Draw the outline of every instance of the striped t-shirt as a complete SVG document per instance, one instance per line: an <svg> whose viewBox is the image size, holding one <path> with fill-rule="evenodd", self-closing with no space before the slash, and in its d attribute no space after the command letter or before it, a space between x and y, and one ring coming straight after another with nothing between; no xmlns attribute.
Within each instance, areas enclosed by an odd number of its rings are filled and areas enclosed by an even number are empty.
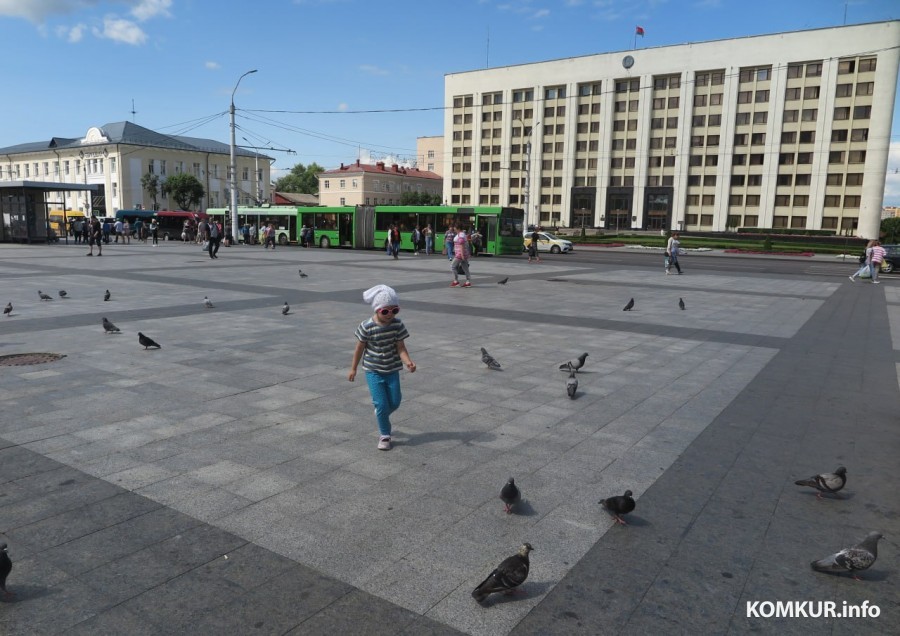
<svg viewBox="0 0 900 636"><path fill-rule="evenodd" d="M355 333L356 338L366 345L362 363L365 370L385 374L400 371L403 365L397 350L397 342L404 340L409 337L408 332L401 320L395 317L389 324L382 325L370 318L359 325Z"/></svg>

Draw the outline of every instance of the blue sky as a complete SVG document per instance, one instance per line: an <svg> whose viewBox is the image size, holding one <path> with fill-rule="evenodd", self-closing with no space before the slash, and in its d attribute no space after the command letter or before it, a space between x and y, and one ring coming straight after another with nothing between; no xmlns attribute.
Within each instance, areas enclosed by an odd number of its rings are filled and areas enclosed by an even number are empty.
<svg viewBox="0 0 900 636"><path fill-rule="evenodd" d="M259 69L243 79L235 97L240 144L292 149L297 155L275 152L275 170L313 161L330 168L355 159L360 148L375 155L414 156L416 136L441 135L444 73L630 49L636 24L646 29L639 48L839 25L850 24L900 18L897 0L553 0L423 0L419 2L339 0L0 0L0 39L5 47L5 96L0 102L0 147L58 136L81 136L91 126L127 119L168 134L185 134L228 141L228 108L234 84L244 71ZM900 169L900 98L895 112L889 173ZM900 174L890 174L885 204L900 205ZM361 113L353 111L423 109L409 112ZM330 111L310 113L258 111Z"/></svg>

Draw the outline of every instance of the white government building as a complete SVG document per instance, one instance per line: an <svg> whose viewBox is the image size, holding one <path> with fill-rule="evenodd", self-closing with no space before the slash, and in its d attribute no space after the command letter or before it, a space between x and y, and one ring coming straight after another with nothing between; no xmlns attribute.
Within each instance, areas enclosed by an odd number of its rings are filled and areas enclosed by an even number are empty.
<svg viewBox="0 0 900 636"><path fill-rule="evenodd" d="M24 143L0 149L0 187L9 182L40 183L48 193L49 214L61 210L63 201L67 210L113 216L118 209L152 208L151 196L142 188L141 178L148 173L157 175L162 183L168 176L185 172L194 175L203 185L207 195L199 206L199 210L228 205L230 146L215 140L177 135L164 135L126 120L89 128L84 136L72 138L56 137L43 141ZM252 205L255 199L269 200L271 158L239 147L236 151L237 183L240 205ZM64 184L95 185L93 193L73 191L51 192L53 182ZM162 209L174 207L175 203L160 193L156 201Z"/></svg>
<svg viewBox="0 0 900 636"><path fill-rule="evenodd" d="M740 228L802 228L878 237L900 58L900 20L616 52L445 75L444 195L450 205L510 205L526 208L528 223L580 227L722 231Z"/></svg>

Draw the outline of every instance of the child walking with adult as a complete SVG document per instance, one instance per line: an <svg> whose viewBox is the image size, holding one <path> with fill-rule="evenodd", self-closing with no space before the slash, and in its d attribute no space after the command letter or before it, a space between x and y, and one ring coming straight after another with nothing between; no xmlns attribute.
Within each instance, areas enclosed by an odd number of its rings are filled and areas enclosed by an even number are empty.
<svg viewBox="0 0 900 636"><path fill-rule="evenodd" d="M668 275L672 266L675 267L679 275L682 274L678 257L680 248L679 234L677 232L673 232L668 240L665 255L666 260L665 269L666 276Z"/></svg>
<svg viewBox="0 0 900 636"><path fill-rule="evenodd" d="M404 364L411 373L417 369L408 352L404 341L410 336L406 328L397 316L400 310L398 296L395 290L385 285L377 285L363 292L363 300L370 304L374 313L372 317L362 322L356 329L357 344L353 354L348 380L354 382L358 365L362 361L374 407L380 435L377 449L386 451L392 448L390 415L399 408L402 399L399 374Z"/></svg>
<svg viewBox="0 0 900 636"><path fill-rule="evenodd" d="M857 277L861 277L864 273L868 272L871 278L872 284L881 284L878 280L878 274L886 252L878 240L870 240L867 244L865 252L865 260L858 271L849 277L851 281L855 281Z"/></svg>

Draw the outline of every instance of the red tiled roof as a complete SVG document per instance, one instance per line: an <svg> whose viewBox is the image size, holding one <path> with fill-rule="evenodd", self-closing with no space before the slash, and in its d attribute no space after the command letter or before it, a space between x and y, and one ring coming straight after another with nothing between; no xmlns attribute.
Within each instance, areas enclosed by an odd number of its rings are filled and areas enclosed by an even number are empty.
<svg viewBox="0 0 900 636"><path fill-rule="evenodd" d="M358 161L348 165L341 164L340 168L333 169L322 172L317 176L333 176L363 173L393 175L417 178L440 180L444 178L433 172L417 169L419 168L407 168L396 165L386 166L383 162L379 162L373 165L369 164L364 164Z"/></svg>

